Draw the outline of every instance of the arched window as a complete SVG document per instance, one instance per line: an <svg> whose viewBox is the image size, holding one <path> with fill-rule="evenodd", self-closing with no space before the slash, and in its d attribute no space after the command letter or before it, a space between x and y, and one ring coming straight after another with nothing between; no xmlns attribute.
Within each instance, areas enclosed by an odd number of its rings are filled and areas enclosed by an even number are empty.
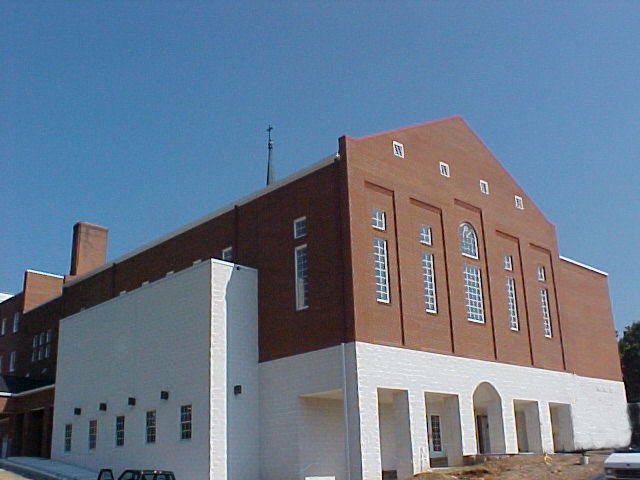
<svg viewBox="0 0 640 480"><path fill-rule="evenodd" d="M478 258L478 245L477 236L475 231L473 227L468 223L462 223L459 228L460 240L460 249L462 254L476 259Z"/></svg>

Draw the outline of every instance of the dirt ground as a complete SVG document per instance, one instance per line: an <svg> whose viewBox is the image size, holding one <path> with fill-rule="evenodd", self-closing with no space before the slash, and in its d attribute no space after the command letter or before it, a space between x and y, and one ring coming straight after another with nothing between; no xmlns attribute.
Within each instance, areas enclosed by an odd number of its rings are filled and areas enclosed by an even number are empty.
<svg viewBox="0 0 640 480"><path fill-rule="evenodd" d="M0 470L0 480L25 480L25 477L20 476L14 473L1 469Z"/></svg>
<svg viewBox="0 0 640 480"><path fill-rule="evenodd" d="M440 469L433 473L421 474L414 477L415 480L451 480L455 479L474 480L482 479L487 480L585 480L592 476L603 472L603 462L606 457L605 453L589 453L589 465L580 465L580 454L565 454L553 455L545 457L541 455L522 455L507 457L468 467Z"/></svg>

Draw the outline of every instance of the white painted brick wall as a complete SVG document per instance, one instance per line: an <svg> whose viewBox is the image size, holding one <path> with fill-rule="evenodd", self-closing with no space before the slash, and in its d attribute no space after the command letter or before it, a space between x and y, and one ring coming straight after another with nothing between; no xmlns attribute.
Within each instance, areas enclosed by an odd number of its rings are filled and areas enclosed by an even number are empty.
<svg viewBox="0 0 640 480"><path fill-rule="evenodd" d="M126 468L160 468L173 470L179 478L253 480L259 477L258 430L257 271L215 260L197 265L61 321L54 417L52 458L94 469L108 466L118 472ZM185 404L193 405L193 438L189 441L179 440L179 407ZM145 412L150 409L157 410L157 443L145 444ZM115 415L125 415L125 446L115 447ZM98 444L95 451L88 451L88 421L98 419ZM62 452L65 423L73 423L72 452ZM242 395L235 397L232 390L235 384L243 385ZM160 390L170 391L169 401L160 401ZM137 399L136 407L127 407L127 399L131 396ZM98 412L99 402L108 403L108 412ZM72 415L75 407L82 408L82 416Z"/></svg>
<svg viewBox="0 0 640 480"><path fill-rule="evenodd" d="M477 385L484 381L491 383L501 395L507 453L517 453L517 445L513 407L513 399L534 400L539 402L543 441L545 451L552 451L551 427L548 402L570 403L575 431L575 448L592 448L620 446L628 442L630 433L627 420L624 387L621 382L586 378L566 373L463 358L361 343L356 343L356 350L363 459L363 479L380 479L380 451L377 415L377 388L384 388L406 390L420 393L427 391L459 395L463 446L464 454L476 454L475 423L473 408L473 393ZM417 447L426 448L426 443Z"/></svg>
<svg viewBox="0 0 640 480"><path fill-rule="evenodd" d="M259 389L258 362L258 322L257 275L255 270L234 265L233 270L226 270L220 274L214 267L213 280L214 289L218 284L225 295L227 327L227 404L228 478L232 480L255 480L260 478L259 465ZM236 396L233 391L236 384L242 386L242 393ZM218 369L218 363L212 360L212 371ZM212 458L217 455L214 449L211 453ZM217 480L221 477L213 477Z"/></svg>
<svg viewBox="0 0 640 480"><path fill-rule="evenodd" d="M342 359L341 346L326 349L262 363L259 367L260 377L260 434L261 480L297 480L304 477L303 469L312 463L318 463L314 469L325 471L333 466L337 469L340 465L344 465L344 439L339 437L331 444L319 429L312 428L319 420L316 416L305 418L302 409L301 395L305 395L342 389ZM338 404L334 403L332 408L326 410L328 422L332 423L335 427L326 429L325 433L332 431L338 433L337 420ZM306 435L309 430L314 430L320 439L311 450ZM336 479L344 480L344 472L336 471ZM308 415L310 407L318 400L314 400L306 409ZM337 451L336 444L341 446Z"/></svg>
<svg viewBox="0 0 640 480"><path fill-rule="evenodd" d="M52 448L52 455L54 459L96 470L102 467L110 467L119 472L126 468L158 468L174 470L179 478L206 478L208 474L209 436L209 364L210 268L208 263L203 263L62 320L60 328ZM193 439L183 442L179 436L179 408L185 404L193 404ZM150 409L157 410L157 443L145 444L145 412ZM125 446L115 447L115 415L125 415ZM95 451L88 451L88 424L90 419L98 419L97 447ZM67 422L73 425L72 449L70 453L63 452L64 426ZM160 400L161 389L171 392L168 402ZM136 407L127 406L128 397L136 397ZM107 412L99 412L99 402L107 402ZM74 416L74 407L82 408L82 416Z"/></svg>

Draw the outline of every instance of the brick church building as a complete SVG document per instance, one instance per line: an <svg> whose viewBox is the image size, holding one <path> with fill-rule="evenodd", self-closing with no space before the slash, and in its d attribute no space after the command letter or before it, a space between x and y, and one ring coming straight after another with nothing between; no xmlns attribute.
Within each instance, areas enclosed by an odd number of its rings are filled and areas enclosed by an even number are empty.
<svg viewBox="0 0 640 480"><path fill-rule="evenodd" d="M571 451L622 445L629 440L625 395L615 339L606 273L559 254L555 228L461 118L454 117L359 138L341 136L336 154L115 260L105 262L106 229L82 222L75 227L71 274L64 277L26 271L23 292L0 302L1 338L0 430L4 455L42 455L95 469L104 464L172 469L182 478L279 479L321 478L378 480L388 472L402 479L437 466L461 464L476 455Z"/></svg>

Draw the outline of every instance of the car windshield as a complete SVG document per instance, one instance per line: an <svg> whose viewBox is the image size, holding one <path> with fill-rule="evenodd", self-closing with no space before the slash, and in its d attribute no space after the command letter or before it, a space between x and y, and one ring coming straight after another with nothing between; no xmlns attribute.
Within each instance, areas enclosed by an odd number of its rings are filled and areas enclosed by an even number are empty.
<svg viewBox="0 0 640 480"><path fill-rule="evenodd" d="M616 453L640 453L640 445L630 445L630 446L618 449L615 450Z"/></svg>

